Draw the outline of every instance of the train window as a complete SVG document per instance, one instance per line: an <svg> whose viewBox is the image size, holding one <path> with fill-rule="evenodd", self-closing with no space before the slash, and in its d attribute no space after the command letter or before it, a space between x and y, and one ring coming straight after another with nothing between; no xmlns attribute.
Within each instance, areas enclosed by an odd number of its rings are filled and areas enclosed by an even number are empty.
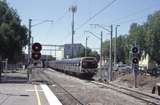
<svg viewBox="0 0 160 105"><path fill-rule="evenodd" d="M84 60L95 60L95 58L84 58Z"/></svg>

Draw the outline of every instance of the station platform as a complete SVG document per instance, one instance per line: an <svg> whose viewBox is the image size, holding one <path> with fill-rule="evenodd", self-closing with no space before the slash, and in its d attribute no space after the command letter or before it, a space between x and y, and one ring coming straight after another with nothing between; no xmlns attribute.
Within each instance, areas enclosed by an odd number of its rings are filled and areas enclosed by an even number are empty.
<svg viewBox="0 0 160 105"><path fill-rule="evenodd" d="M49 88L46 84L33 84L29 82L28 82L25 71L19 71L21 72L11 73L3 73L2 78L2 80L0 84L0 105L62 105L55 95L54 94Z"/></svg>

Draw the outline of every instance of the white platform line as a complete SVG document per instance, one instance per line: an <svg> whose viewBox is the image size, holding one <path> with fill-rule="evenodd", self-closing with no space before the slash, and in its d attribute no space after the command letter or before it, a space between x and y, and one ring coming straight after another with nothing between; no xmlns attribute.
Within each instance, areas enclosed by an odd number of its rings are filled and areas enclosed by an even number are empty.
<svg viewBox="0 0 160 105"><path fill-rule="evenodd" d="M41 102L39 94L37 90L37 85L34 85L36 94L38 105L42 105Z"/></svg>
<svg viewBox="0 0 160 105"><path fill-rule="evenodd" d="M49 103L49 105L62 105L62 104L58 99L49 88L47 85L43 84L41 86L47 99Z"/></svg>

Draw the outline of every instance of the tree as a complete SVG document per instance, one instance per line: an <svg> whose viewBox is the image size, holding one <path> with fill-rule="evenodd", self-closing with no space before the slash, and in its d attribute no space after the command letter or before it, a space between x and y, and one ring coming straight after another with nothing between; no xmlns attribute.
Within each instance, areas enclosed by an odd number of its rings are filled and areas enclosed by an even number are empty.
<svg viewBox="0 0 160 105"><path fill-rule="evenodd" d="M117 57L117 62L129 63L128 62L129 52L128 39L128 35L119 35L121 36L117 37L117 55L116 53ZM109 58L110 43L109 39L108 41L107 39L104 43L103 41L102 48L102 55L104 59ZM113 47L112 52L112 58L114 58L114 49L115 45L114 41L115 43L115 38L111 39L113 40L112 49Z"/></svg>
<svg viewBox="0 0 160 105"><path fill-rule="evenodd" d="M140 55L141 57L142 53L145 49L146 48L145 44L146 42L145 38L146 36L145 32L144 25L140 25L136 23L133 23L130 28L129 35L129 44L132 45L137 44L139 47L140 51Z"/></svg>
<svg viewBox="0 0 160 105"><path fill-rule="evenodd" d="M122 35L117 38L117 59L119 63L120 61L127 64L129 57L129 53L132 47L135 43L135 41L140 50L140 57L142 56L142 52L145 52L145 54L149 54L150 57L152 61L156 61L159 66L160 64L160 56L159 58L160 52L160 11L158 11L153 14L148 16L148 17L147 21L143 24L141 25L137 23L135 23L131 24L129 32L129 35ZM103 57L105 57L109 56L109 42L108 40L104 42L103 43ZM113 42L113 47L114 45L114 40ZM113 53L112 51L112 55L113 57ZM112 39L115 40L115 38Z"/></svg>
<svg viewBox="0 0 160 105"><path fill-rule="evenodd" d="M85 50L87 50L87 57L96 57L97 61L101 60L100 59L100 56L97 51L93 51L89 48L85 49L87 48L83 48L82 50L81 48L77 55L79 56L77 57L85 57Z"/></svg>
<svg viewBox="0 0 160 105"><path fill-rule="evenodd" d="M128 63L129 61L128 62L129 58L129 50L130 48L128 39L128 35L120 35L117 39L117 62L118 62Z"/></svg>
<svg viewBox="0 0 160 105"><path fill-rule="evenodd" d="M160 51L160 45L159 47L160 41L160 11L156 11L158 12L153 13L155 14L149 15L147 20L144 24L140 25L136 23L133 23L130 28L130 35L129 33L130 44L134 44L133 43L135 40L137 44L140 48L140 58L143 51L144 52L146 53L144 54L149 54L150 57L152 61L156 61L159 66L160 62L160 57L159 59Z"/></svg>
<svg viewBox="0 0 160 105"><path fill-rule="evenodd" d="M103 60L105 60L109 58L109 52L110 46L110 42L111 41L107 40L103 42L102 45L102 56Z"/></svg>
<svg viewBox="0 0 160 105"><path fill-rule="evenodd" d="M160 11L155 12L153 15L149 15L146 23L144 24L146 37L145 36L146 44L145 42L146 47L145 47L146 49L145 50L147 54L148 52L149 56L150 54L151 60L156 61L159 66L160 64L160 56L159 58L160 52Z"/></svg>
<svg viewBox="0 0 160 105"><path fill-rule="evenodd" d="M8 6L6 2L4 2L0 1L0 33L0 55L1 55L3 59L8 58L9 62L14 63L12 62L16 62L21 59L22 56L21 56L23 52L22 53L22 48L26 45L28 41L27 40L27 28L23 25L21 25L21 21L18 15L14 9Z"/></svg>

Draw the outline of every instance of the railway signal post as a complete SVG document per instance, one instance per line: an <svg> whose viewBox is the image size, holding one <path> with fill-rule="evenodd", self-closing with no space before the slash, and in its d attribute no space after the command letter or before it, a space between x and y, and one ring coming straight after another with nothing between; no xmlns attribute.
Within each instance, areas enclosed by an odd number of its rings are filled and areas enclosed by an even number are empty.
<svg viewBox="0 0 160 105"><path fill-rule="evenodd" d="M132 66L134 77L134 87L137 88L137 76L139 68L139 50L137 46L134 46L132 49Z"/></svg>
<svg viewBox="0 0 160 105"><path fill-rule="evenodd" d="M31 53L33 54L31 54L33 65L36 66L41 57L41 52L40 52L42 49L42 45L40 43L36 42L37 43L33 43L32 45L32 49ZM29 81L31 78L31 76L29 76L30 73L32 76L32 66L31 66L28 71L28 79Z"/></svg>
<svg viewBox="0 0 160 105"><path fill-rule="evenodd" d="M38 43L33 43L32 48L32 59L35 61L39 60L41 57L41 52L39 52L43 49L42 48L41 44L37 42Z"/></svg>

